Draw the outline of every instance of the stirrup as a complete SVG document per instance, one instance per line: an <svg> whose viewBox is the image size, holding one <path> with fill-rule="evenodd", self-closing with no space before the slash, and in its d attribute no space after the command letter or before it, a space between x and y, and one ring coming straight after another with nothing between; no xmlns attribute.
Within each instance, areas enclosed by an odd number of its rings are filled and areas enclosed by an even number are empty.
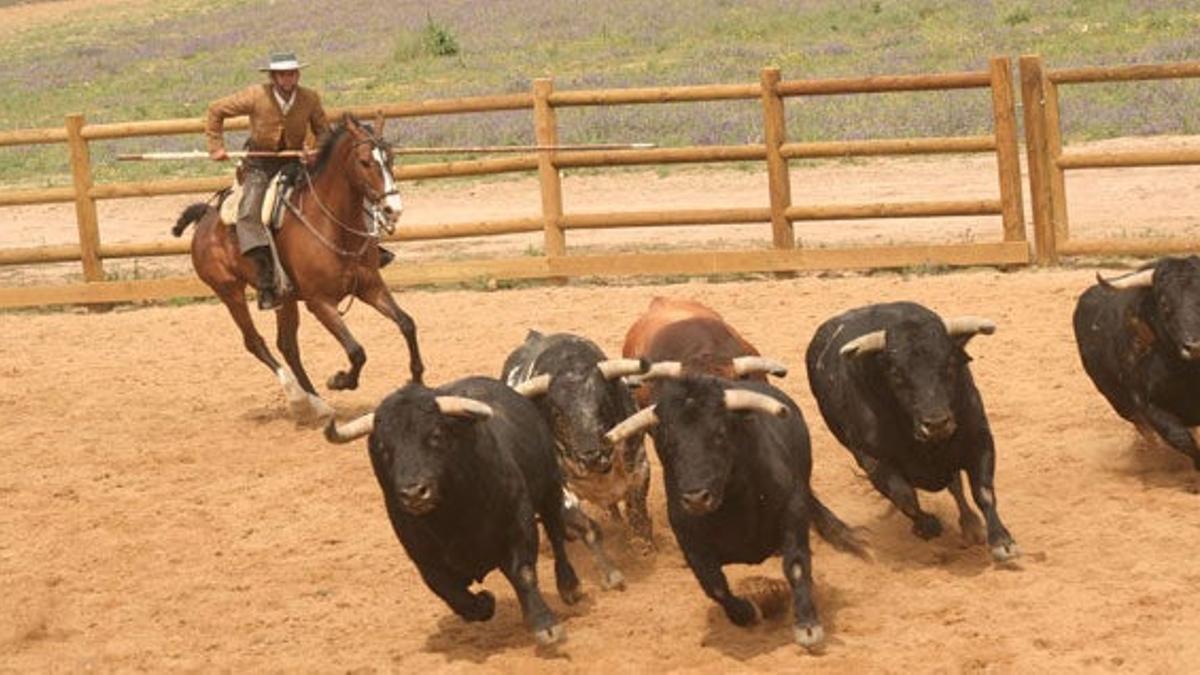
<svg viewBox="0 0 1200 675"><path fill-rule="evenodd" d="M259 310L270 310L277 309L281 304L273 289L259 289L257 293L257 302Z"/></svg>
<svg viewBox="0 0 1200 675"><path fill-rule="evenodd" d="M385 267L395 259L395 254L389 250L381 246L378 246L379 256L379 262L378 267L381 268Z"/></svg>

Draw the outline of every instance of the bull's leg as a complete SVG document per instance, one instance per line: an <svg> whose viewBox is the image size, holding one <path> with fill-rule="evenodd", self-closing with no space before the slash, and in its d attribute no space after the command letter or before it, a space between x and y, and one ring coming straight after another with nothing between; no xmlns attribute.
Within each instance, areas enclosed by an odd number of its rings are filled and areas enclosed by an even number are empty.
<svg viewBox="0 0 1200 675"><path fill-rule="evenodd" d="M1149 406L1146 411L1145 417L1153 429L1168 445L1192 458L1195 468L1200 471L1200 448L1190 429L1174 415L1154 406Z"/></svg>
<svg viewBox="0 0 1200 675"><path fill-rule="evenodd" d="M799 522L790 522L783 534L781 545L781 551L784 574L792 591L794 616L794 638L798 644L807 648L811 648L819 644L825 636L812 599L812 576L811 553L809 541L809 524L806 518L798 518Z"/></svg>
<svg viewBox="0 0 1200 675"><path fill-rule="evenodd" d="M399 328L406 342L410 357L410 372L413 383L422 383L424 368L418 345L416 325L412 318L398 306L390 292L380 279L377 283L368 284L360 297L378 311L393 321Z"/></svg>
<svg viewBox="0 0 1200 675"><path fill-rule="evenodd" d="M648 553L654 550L654 545L651 521L648 508L648 495L650 484L650 467L645 454L644 447L640 442L626 466L633 467L630 478L630 486L625 496L627 520L635 536L644 542L644 553Z"/></svg>
<svg viewBox="0 0 1200 675"><path fill-rule="evenodd" d="M889 462L854 453L858 462L867 472L869 478L876 489L889 499L907 516L913 521L913 533L924 539L931 539L941 535L942 525L935 516L921 510L915 490L911 485Z"/></svg>
<svg viewBox="0 0 1200 675"><path fill-rule="evenodd" d="M990 437L984 444L976 459L966 469L975 502L983 514L987 528L987 539L993 558L999 562L1020 556L1020 552L1014 540L999 518L993 483L994 477L995 455Z"/></svg>
<svg viewBox="0 0 1200 675"><path fill-rule="evenodd" d="M307 300L306 307L338 341L345 351L350 362L350 369L346 371L339 371L329 378L327 385L331 390L353 390L357 388L361 370L366 361L365 351L350 332L333 304L316 300Z"/></svg>
<svg viewBox="0 0 1200 675"><path fill-rule="evenodd" d="M480 622L490 620L494 614L495 604L494 596L485 589L473 594L469 589L471 579L465 579L438 565L426 561L418 565L418 569L427 586L451 608L455 613L468 622Z"/></svg>
<svg viewBox="0 0 1200 675"><path fill-rule="evenodd" d="M561 519L564 524L566 537L572 540L582 539L602 575L601 587L606 590L616 589L624 591L625 585L624 576L607 555L603 547L603 534L598 524L583 512L579 498L564 487L561 512Z"/></svg>
<svg viewBox="0 0 1200 675"><path fill-rule="evenodd" d="M733 594L729 586L720 564L715 557L703 550L695 550L694 546L683 546L684 557L707 596L720 605L730 620L736 625L745 627L758 623L762 618L762 612L758 606L746 599Z"/></svg>
<svg viewBox="0 0 1200 675"><path fill-rule="evenodd" d="M512 586L518 598L526 624L529 626L539 644L548 645L561 641L565 636L565 631L543 598L538 587L536 572L537 535L531 512L524 519L518 514L520 525L514 542L501 565L501 570Z"/></svg>
<svg viewBox="0 0 1200 675"><path fill-rule="evenodd" d="M299 321L298 305L294 299L284 301L276 312L277 328L277 345L292 373L281 369L280 374L281 381L289 379L293 373L295 377L290 386L285 382L285 390L288 391L289 404L295 414L309 414L318 418L332 417L334 410L317 394L301 362L297 337Z"/></svg>
<svg viewBox="0 0 1200 675"><path fill-rule="evenodd" d="M962 534L967 541L972 544L981 544L986 541L986 537L983 524L976 513L972 510L966 500L963 487L961 472L955 471L954 476L948 488L955 500L959 513L959 522Z"/></svg>
<svg viewBox="0 0 1200 675"><path fill-rule="evenodd" d="M550 493L538 512L550 542L555 561L555 573L556 585L561 599L568 605L574 604L582 598L579 579L567 555L565 543L566 538L565 511L563 491L555 488Z"/></svg>

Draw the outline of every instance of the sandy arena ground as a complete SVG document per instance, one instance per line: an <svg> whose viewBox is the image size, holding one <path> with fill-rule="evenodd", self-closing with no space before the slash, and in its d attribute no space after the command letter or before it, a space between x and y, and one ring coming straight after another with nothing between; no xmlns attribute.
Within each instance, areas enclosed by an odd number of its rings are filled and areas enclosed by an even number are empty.
<svg viewBox="0 0 1200 675"><path fill-rule="evenodd" d="M0 314L0 671L465 671L536 672L759 671L1193 671L1200 660L1198 476L1180 454L1142 444L1087 381L1074 348L1070 319L1076 297L1094 279L1094 267L1066 267L1054 270L969 270L939 275L808 275L793 279L663 285L571 285L490 292L401 292L399 300L418 322L430 383L495 372L528 328L584 334L615 355L627 328L655 294L695 298L719 310L764 352L793 366L782 385L804 410L814 439L814 489L848 523L866 527L874 562L850 558L814 537L816 599L829 639L823 655L812 655L794 645L786 617L747 630L736 628L705 598L681 557L666 521L657 460L651 495L658 553L644 558L628 546L624 526L604 520L614 556L631 581L626 592L604 592L582 546L569 548L588 595L582 604L566 608L554 593L548 554L538 564L548 603L564 618L569 641L553 651L539 650L522 624L515 596L498 573L484 583L499 599L490 623L465 625L426 589L392 533L362 444L328 446L316 429L296 425L271 374L246 353L224 307L212 304ZM825 428L806 384L802 353L819 322L848 307L900 299L919 301L944 314L989 315L1001 330L972 342L973 368L996 434L1000 513L1026 554L1015 567L995 567L984 548L962 545L950 495L925 495L924 504L948 525L941 539L924 543L869 485ZM1195 197L1200 168L1081 172L1067 178L1073 231L1081 236L1196 235L1200 229ZM994 159L946 158L793 166L795 203L994 198ZM566 177L567 211L765 205L767 184L761 173L675 170ZM466 185L405 185L409 224L507 218L539 213L536 181L521 178ZM998 218L797 224L805 246L999 240ZM347 319L370 355L360 390L327 397L343 417L364 412L406 379L407 352L395 328L360 304ZM738 227L571 233L570 247L746 246L770 240L766 227ZM101 203L101 237L108 242L159 240L191 196ZM0 248L62 243L75 239L71 205L0 209ZM392 245L402 260L519 253L540 246L539 235ZM346 362L335 342L305 314L300 339L311 376L321 382ZM0 284L41 283L79 274L77 265L0 269ZM105 264L117 275L181 273L189 264L180 258ZM781 574L777 560L761 566L726 568L732 578ZM39 21L83 2L22 8Z"/></svg>

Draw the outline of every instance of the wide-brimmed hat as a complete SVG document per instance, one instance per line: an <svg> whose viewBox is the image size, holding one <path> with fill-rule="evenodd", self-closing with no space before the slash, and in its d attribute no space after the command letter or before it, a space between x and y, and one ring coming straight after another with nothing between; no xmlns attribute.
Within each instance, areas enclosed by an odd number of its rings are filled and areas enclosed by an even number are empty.
<svg viewBox="0 0 1200 675"><path fill-rule="evenodd" d="M294 53L274 53L269 56L269 62L267 66L258 68L262 72L289 71L304 68L307 64L300 63Z"/></svg>

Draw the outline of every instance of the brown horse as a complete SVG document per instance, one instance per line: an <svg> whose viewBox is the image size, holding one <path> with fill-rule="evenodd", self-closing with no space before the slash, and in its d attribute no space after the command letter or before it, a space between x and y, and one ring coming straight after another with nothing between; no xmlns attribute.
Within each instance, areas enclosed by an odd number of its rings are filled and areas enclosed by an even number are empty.
<svg viewBox="0 0 1200 675"><path fill-rule="evenodd" d="M190 250L195 271L227 307L242 334L245 348L276 374L295 414L328 417L334 413L316 392L301 362L297 337L299 318L297 303L302 300L310 312L337 338L350 360L350 369L336 373L326 384L333 390L356 389L367 354L349 331L338 310L338 303L349 295L360 299L396 323L409 347L411 379L420 384L424 368L418 347L414 320L398 306L379 274L378 236L364 225L364 203L369 203L392 223L403 209L392 175L392 149L370 128L347 113L322 144L312 171L307 171L291 195L275 240L280 261L294 288L284 296L277 311L277 345L290 371L278 363L255 327L247 304L246 289L256 278L254 263L240 255L235 229L220 223L217 204L196 203L186 208L172 231L178 237L193 221L197 223Z"/></svg>

